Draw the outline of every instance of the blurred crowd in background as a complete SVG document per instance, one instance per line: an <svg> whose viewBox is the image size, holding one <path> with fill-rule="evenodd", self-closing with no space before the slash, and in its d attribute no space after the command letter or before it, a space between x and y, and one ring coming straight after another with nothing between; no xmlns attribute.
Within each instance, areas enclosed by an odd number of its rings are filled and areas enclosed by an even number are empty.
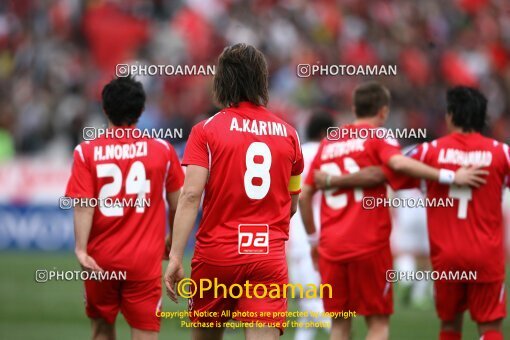
<svg viewBox="0 0 510 340"><path fill-rule="evenodd" d="M393 102L389 127L427 128L427 138L432 139L444 133L445 89L454 84L478 85L489 99L489 134L502 141L510 142L510 2L506 0L413 0L337 0L306 1L302 0L182 0L117 0L7 0L0 2L0 160L23 155L70 157L73 147L81 141L83 126L104 126L105 122L100 103L100 92L104 84L114 77L116 64L135 61L148 64L207 65L215 63L224 46L239 42L253 44L266 54L270 73L270 109L302 131L310 112L321 110L331 112L339 124L352 118L351 97L353 88L368 77L330 76L297 77L297 64L385 64L398 65L398 76L376 77L391 90ZM139 126L145 128L183 128L183 139L170 140L173 144L184 142L192 125L216 111L211 94L212 76L147 76L141 78L147 92L147 104Z"/></svg>

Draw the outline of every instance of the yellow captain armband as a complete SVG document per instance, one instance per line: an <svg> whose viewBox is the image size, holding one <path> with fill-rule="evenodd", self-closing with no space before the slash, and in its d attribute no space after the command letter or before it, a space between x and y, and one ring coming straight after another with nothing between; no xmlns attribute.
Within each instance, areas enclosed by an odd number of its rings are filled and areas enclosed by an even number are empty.
<svg viewBox="0 0 510 340"><path fill-rule="evenodd" d="M288 186L288 189L291 194L299 194L301 191L301 175L294 175L296 176L291 176Z"/></svg>

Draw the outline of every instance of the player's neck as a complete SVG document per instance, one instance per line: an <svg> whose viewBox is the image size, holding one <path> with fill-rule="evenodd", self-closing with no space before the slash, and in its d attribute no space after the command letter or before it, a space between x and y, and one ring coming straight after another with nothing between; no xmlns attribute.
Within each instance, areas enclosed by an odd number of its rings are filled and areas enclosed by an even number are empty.
<svg viewBox="0 0 510 340"><path fill-rule="evenodd" d="M115 125L111 122L109 120L108 124L108 128L111 129L128 128L135 128L136 126L135 124L131 125L125 125L119 126Z"/></svg>
<svg viewBox="0 0 510 340"><path fill-rule="evenodd" d="M461 128L453 127L455 128L450 129L450 133L466 134L470 134L475 133L477 132L473 130L465 131Z"/></svg>
<svg viewBox="0 0 510 340"><path fill-rule="evenodd" d="M377 127L379 127L383 125L377 117L372 117L370 118L357 118L353 123L353 125L369 125Z"/></svg>

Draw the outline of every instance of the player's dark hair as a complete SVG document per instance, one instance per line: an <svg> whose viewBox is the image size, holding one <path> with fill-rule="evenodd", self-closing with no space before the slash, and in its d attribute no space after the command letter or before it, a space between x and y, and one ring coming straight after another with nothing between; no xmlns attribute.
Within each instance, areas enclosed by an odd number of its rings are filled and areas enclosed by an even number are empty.
<svg viewBox="0 0 510 340"><path fill-rule="evenodd" d="M124 126L136 124L143 111L146 97L142 84L131 76L127 76L125 77L118 77L110 81L102 90L102 107L109 120L116 126Z"/></svg>
<svg viewBox="0 0 510 340"><path fill-rule="evenodd" d="M219 57L214 78L213 92L216 101L223 107L236 106L243 101L251 102L256 105L267 105L269 95L268 92L268 75L267 64L264 55L257 49L250 45L240 43L225 48Z"/></svg>
<svg viewBox="0 0 510 340"><path fill-rule="evenodd" d="M354 107L355 113L358 118L373 117L379 112L379 110L385 106L389 106L390 102L390 93L388 89L379 83L374 81L370 81L362 84L357 87L354 92Z"/></svg>
<svg viewBox="0 0 510 340"><path fill-rule="evenodd" d="M464 132L474 131L481 132L486 124L487 99L479 90L464 86L458 86L447 90L447 113L451 115L453 124L457 127L461 127Z"/></svg>
<svg viewBox="0 0 510 340"><path fill-rule="evenodd" d="M308 122L306 129L306 136L308 140L319 140L325 136L328 128L334 126L334 121L331 115L324 111L318 111L313 113Z"/></svg>

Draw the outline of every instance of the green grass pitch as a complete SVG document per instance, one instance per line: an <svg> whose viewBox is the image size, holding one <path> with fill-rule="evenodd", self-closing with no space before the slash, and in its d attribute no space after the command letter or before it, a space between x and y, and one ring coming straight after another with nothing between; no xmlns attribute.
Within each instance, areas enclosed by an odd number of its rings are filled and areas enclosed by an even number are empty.
<svg viewBox="0 0 510 340"><path fill-rule="evenodd" d="M35 283L34 274L37 269L78 270L78 265L72 253L64 252L55 253L6 251L0 253L0 339L36 339L40 340L51 339L90 339L89 322L84 312L82 283L77 281L70 282L58 281L43 283ZM424 339L428 340L437 338L439 324L432 306L425 310L408 308L396 303L395 312L391 320L391 339ZM160 339L190 339L190 330L179 326L180 321L176 319L163 319L162 323ZM476 328L470 319L469 315L465 315L464 339L478 339ZM121 314L117 319L117 331L118 339L129 339L129 328ZM354 319L353 339L364 339L365 333L364 320L360 317ZM186 310L187 302L182 299L179 305L174 304L165 296L162 309L166 311ZM243 330L227 331L224 339L243 339ZM295 332L289 328L281 339L292 339ZM510 322L505 320L504 331L506 337L510 337ZM316 339L328 339L326 332L320 331ZM288 309L295 310L297 305L291 300ZM189 257L185 265L189 268Z"/></svg>

